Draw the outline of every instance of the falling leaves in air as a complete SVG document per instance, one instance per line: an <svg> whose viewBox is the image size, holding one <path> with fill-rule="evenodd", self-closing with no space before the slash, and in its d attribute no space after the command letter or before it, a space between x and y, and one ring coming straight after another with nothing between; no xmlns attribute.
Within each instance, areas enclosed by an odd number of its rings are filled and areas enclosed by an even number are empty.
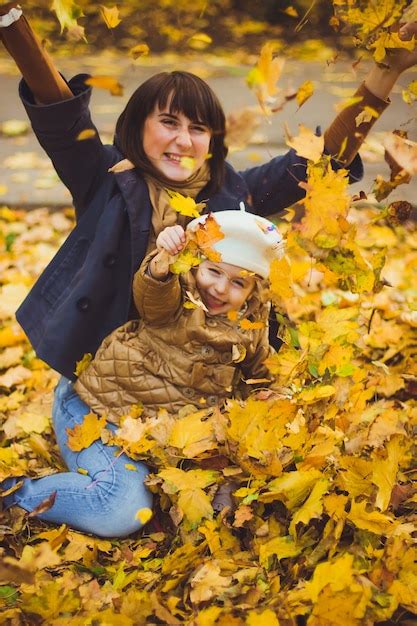
<svg viewBox="0 0 417 626"><path fill-rule="evenodd" d="M256 65L248 74L246 80L249 87L253 90L264 113L270 113L270 106L274 104L279 90L278 89L277 83L282 73L284 65L284 59L279 57L274 57L275 45L271 42L267 42L262 48Z"/></svg>
<svg viewBox="0 0 417 626"><path fill-rule="evenodd" d="M323 136L318 136L310 129L301 124L299 126L299 135L293 137L287 127L285 128L286 132L286 141L287 145L295 150L298 155L315 162L317 162L322 156L324 148L324 140Z"/></svg>
<svg viewBox="0 0 417 626"><path fill-rule="evenodd" d="M53 0L51 7L56 14L56 15L61 27L61 33L66 29L69 37L76 40L81 39L85 39L84 28L78 24L78 19L83 16L82 8L72 0Z"/></svg>
<svg viewBox="0 0 417 626"><path fill-rule="evenodd" d="M116 96L123 96L123 86L115 78L108 76L91 76L85 80L85 84L94 87L102 89L109 91L111 95Z"/></svg>
<svg viewBox="0 0 417 626"><path fill-rule="evenodd" d="M135 60L143 56L147 56L149 54L150 50L148 45L144 43L141 43L136 45L129 50L129 55Z"/></svg>
<svg viewBox="0 0 417 626"><path fill-rule="evenodd" d="M110 8L100 5L100 12L103 19L106 25L109 29L113 29L117 27L121 23L121 19L119 17L119 10L117 6L114 6Z"/></svg>

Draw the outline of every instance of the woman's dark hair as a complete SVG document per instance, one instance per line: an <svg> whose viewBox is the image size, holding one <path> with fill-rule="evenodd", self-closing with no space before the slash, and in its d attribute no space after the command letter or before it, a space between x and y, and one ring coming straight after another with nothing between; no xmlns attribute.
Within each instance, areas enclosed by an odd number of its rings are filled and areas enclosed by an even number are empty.
<svg viewBox="0 0 417 626"><path fill-rule="evenodd" d="M117 121L115 143L126 158L142 171L156 177L169 186L170 181L162 176L149 161L143 149L143 131L145 120L156 108L164 109L169 101L170 113L181 113L194 122L202 123L209 128L212 133L209 151L211 155L209 160L210 174L209 192L213 193L219 189L224 181L225 167L225 160L227 153L227 148L224 143L225 133L225 117L223 109L217 97L207 83L195 75L185 71L160 72L147 80L135 90Z"/></svg>

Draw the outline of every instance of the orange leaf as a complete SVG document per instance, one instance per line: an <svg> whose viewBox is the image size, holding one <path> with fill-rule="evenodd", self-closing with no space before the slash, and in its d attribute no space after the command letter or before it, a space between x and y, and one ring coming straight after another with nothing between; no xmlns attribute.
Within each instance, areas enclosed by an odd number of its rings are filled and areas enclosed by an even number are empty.
<svg viewBox="0 0 417 626"><path fill-rule="evenodd" d="M259 321L251 322L250 320L246 319L242 319L240 322L240 327L244 330L255 330L264 328L265 324L263 321Z"/></svg>
<svg viewBox="0 0 417 626"><path fill-rule="evenodd" d="M212 246L217 242L224 238L224 234L222 232L218 223L213 215L211 213L208 217L203 224L201 222L195 232L196 241L199 248L200 248L204 251Z"/></svg>

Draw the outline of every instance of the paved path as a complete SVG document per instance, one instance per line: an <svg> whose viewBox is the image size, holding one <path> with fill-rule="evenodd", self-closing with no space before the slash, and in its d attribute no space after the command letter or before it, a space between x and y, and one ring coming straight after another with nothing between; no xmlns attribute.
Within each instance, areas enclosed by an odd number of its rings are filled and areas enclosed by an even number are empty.
<svg viewBox="0 0 417 626"><path fill-rule="evenodd" d="M293 133L297 135L297 125L301 122L313 129L320 123L323 128L335 116L334 105L359 83L360 77L355 77L349 62L341 62L328 66L323 62L300 62L288 61L280 84L283 89L289 86L296 89L304 80L311 79L315 85L315 94L298 112L295 102L288 103L283 110L268 119L263 118L251 144L244 149L233 153L230 158L233 164L240 169L262 162L286 150L283 126L286 121ZM26 136L14 138L0 136L0 203L14 205L68 205L71 201L70 195L59 181L31 131ZM129 60L116 58L110 55L105 56L63 60L58 62L59 67L68 77L80 71L117 76L125 88L125 96L117 98L97 88L94 92L92 102L93 118L104 141L110 142L117 117L135 87L152 74L179 66L160 61L152 65L132 65ZM180 68L197 72L209 82L223 103L227 112L256 104L254 96L244 82L249 67L220 64L213 59L187 62ZM0 123L10 119L25 119L25 113L17 95L18 77L11 62L0 56ZM392 97L393 102L374 128L376 139L383 132L405 125L410 137L416 140L416 105L409 107L402 101L399 87ZM380 156L376 163L365 161L366 174L364 180L351 188L356 194L361 190L370 191L376 174L382 174L385 178L389 178L389 171ZM417 176L412 182L391 194L390 199L407 199L417 206ZM411 73L401 81L404 86L417 76Z"/></svg>

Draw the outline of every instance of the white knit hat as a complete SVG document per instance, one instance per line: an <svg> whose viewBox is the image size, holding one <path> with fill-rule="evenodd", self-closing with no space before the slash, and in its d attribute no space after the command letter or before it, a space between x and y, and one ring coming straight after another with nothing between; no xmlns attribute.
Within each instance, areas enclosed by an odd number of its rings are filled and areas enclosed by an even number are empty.
<svg viewBox="0 0 417 626"><path fill-rule="evenodd" d="M262 217L246 212L241 202L241 211L229 210L216 212L210 214L218 224L224 237L213 245L213 249L221 254L221 262L237 266L256 273L264 278L269 277L271 260L282 258L284 251L284 245L282 237L277 228L272 222ZM195 231L200 223L204 223L209 216L206 214L191 221L187 226L187 230Z"/></svg>

